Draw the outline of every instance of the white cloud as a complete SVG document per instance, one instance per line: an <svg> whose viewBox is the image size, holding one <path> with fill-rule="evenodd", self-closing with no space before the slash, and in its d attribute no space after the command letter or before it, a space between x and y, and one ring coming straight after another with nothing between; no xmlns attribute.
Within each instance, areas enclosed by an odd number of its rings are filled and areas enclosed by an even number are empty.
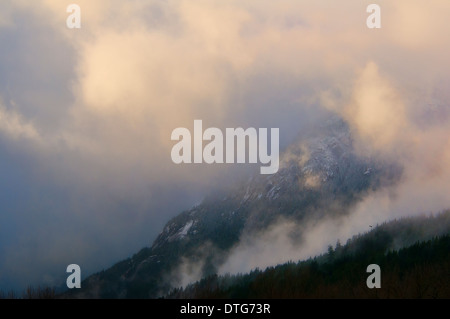
<svg viewBox="0 0 450 319"><path fill-rule="evenodd" d="M377 194L386 205L386 215L391 210L408 211L415 204L416 210L438 209L448 204L444 190L448 189L449 171L448 95L445 89L435 93L440 82L447 83L450 72L450 38L445 36L450 5L447 0L434 0L425 6L417 0L379 1L382 11L382 29L370 30L365 27L366 3L362 1L304 0L278 1L208 1L78 0L82 13L82 27L79 31L65 28L67 2L56 0L19 0L0 4L0 29L6 41L1 47L0 64L3 74L0 91L5 101L18 101L14 107L0 107L0 133L28 151L26 156L39 178L37 185L48 183L58 189L67 187L69 193L84 194L70 200L66 209L77 213L80 232L85 228L83 218L95 217L92 234L119 245L133 227L132 219L111 203L131 198L137 208L135 223L166 220L164 205L186 195L206 191L230 172L230 167L175 166L170 162L171 132L176 127L192 127L194 119L201 119L213 127L244 125L280 126L280 137L286 141L292 139L302 117L323 102L324 90L328 92L328 106L348 119L361 145L381 156L400 158L405 164L405 180L397 190L399 196L395 201L386 194ZM370 197L357 210L369 212L376 208L376 197ZM43 248L47 245L27 229L23 233ZM426 106L431 98L444 101L432 111ZM40 204L43 194L20 199ZM91 210L75 208L79 202L91 203ZM56 227L51 230L56 237L65 235ZM408 194L414 194L415 201L408 205ZM48 214L60 215L60 206ZM49 202L56 201L50 193L45 195ZM88 200L91 196L101 203L93 204ZM78 251L94 258L94 252ZM265 260L257 260L248 264L255 265ZM124 220L131 222L121 230Z"/></svg>
<svg viewBox="0 0 450 319"><path fill-rule="evenodd" d="M28 122L18 113L12 110L8 110L2 103L0 98L0 131L10 138L14 140L21 140L21 139L37 143L41 143L41 137L32 123Z"/></svg>

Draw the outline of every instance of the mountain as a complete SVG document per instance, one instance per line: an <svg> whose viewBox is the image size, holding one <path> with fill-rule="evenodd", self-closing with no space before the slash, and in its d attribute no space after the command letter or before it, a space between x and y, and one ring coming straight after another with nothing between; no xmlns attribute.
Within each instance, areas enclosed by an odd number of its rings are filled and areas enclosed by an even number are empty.
<svg viewBox="0 0 450 319"><path fill-rule="evenodd" d="M327 217L338 217L349 213L350 209L371 191L394 184L401 176L402 170L400 165L362 156L355 151L350 130L347 124L339 118L333 118L311 132L300 137L281 155L279 172L272 175L255 175L246 182L238 185L233 189L214 193L206 197L202 203L180 214L168 222L151 247L144 248L133 256L116 264L107 270L94 274L82 282L82 289L67 292L64 296L74 298L152 298L164 295L180 284L181 276L178 268L185 260L197 265L198 276L203 277L216 273L219 266L224 262L228 252L238 242L243 234L249 235L265 229L282 217L300 223Z"/></svg>
<svg viewBox="0 0 450 319"><path fill-rule="evenodd" d="M209 276L183 289L174 289L166 298L189 299L202 298L247 298L251 299L294 298L437 298L450 298L450 210L433 217L423 217L409 218L384 223L368 233L354 237L343 246L338 243L335 248L329 247L328 253L296 263L291 262L273 267L269 267L263 271L256 269L245 275ZM367 289L366 280L369 275L366 271L369 264L378 264L381 270L381 289ZM396 247L401 243L402 248L397 250L391 248ZM441 234L437 238L432 234ZM413 238L419 239L416 243Z"/></svg>

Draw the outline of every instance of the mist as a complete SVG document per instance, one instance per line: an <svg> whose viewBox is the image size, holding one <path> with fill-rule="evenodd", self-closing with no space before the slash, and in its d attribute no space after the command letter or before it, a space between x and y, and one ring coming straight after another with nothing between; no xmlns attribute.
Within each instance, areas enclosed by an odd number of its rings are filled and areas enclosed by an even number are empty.
<svg viewBox="0 0 450 319"><path fill-rule="evenodd" d="M372 227L383 222L408 216L417 216L422 214L437 213L450 208L450 201L447 195L450 188L449 128L450 124L449 108L445 93L437 88L430 97L428 104L423 100L404 96L383 77L374 63L370 62L366 67L357 73L354 88L347 102L343 101L339 106L337 98L333 103L333 109L351 125L357 153L382 160L394 161L402 166L403 171L401 179L394 185L370 192L344 217L314 218L307 224L300 224L295 221L281 220L255 235L243 235L238 245L233 248L225 263L219 267L219 273L245 273L257 268L264 268L291 261L303 260L324 253L329 245L334 245L336 241L345 242L353 236L367 232ZM302 238L301 242L294 240L291 236L293 232L301 232ZM423 116L419 118L415 116L418 112Z"/></svg>
<svg viewBox="0 0 450 319"><path fill-rule="evenodd" d="M221 271L243 271L288 259L301 258L323 251L324 246L366 229L367 225L401 216L445 209L450 206L446 193L450 180L449 97L447 88L450 81L450 39L441 31L447 29L448 0L435 0L425 7L420 1L377 1L383 9L383 28L369 31L365 25L367 3L363 1L284 1L282 5L271 1L112 1L77 1L82 11L82 28L74 31L66 27L66 3L56 0L18 1L0 3L0 166L2 211L0 215L0 288L22 289L29 285L43 284L52 286L64 283L66 266L74 262L81 266L83 277L107 267L150 244L170 218L199 202L211 191L250 175L255 167L224 165L175 165L170 158L172 130L178 127L192 128L194 119L202 119L205 127L280 127L280 152L287 148L303 129L318 125L334 112L349 122L359 153L397 161L404 167L404 176L395 188L369 194L345 219L316 221L311 225L293 225L288 221L277 222L265 233L243 239ZM305 228L305 243L300 250L282 234L293 227ZM247 261L237 262L252 246L260 253L247 255Z"/></svg>

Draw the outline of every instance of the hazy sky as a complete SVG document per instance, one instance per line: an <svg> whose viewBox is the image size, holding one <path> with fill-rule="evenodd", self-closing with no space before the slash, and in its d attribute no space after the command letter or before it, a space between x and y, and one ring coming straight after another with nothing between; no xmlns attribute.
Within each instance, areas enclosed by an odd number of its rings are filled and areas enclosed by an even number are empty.
<svg viewBox="0 0 450 319"><path fill-rule="evenodd" d="M150 244L170 217L199 201L209 190L241 172L237 166L176 166L170 160L170 133L177 127L193 128L193 119L202 119L205 126L226 127L280 127L281 147L290 143L303 127L320 120L328 112L338 113L350 123L361 152L405 160L405 180L397 189L398 200L393 203L391 194L376 194L361 204L356 215L371 212L382 203L383 217L390 217L389 212L415 210L434 211L450 206L446 193L450 185L450 92L450 38L447 31L450 2L446 0L417 1L413 0L382 1L220 0L130 0L66 1L62 0L0 1L0 287L22 288L29 284L59 284L65 276L65 267L71 263L80 264L83 274L100 270ZM373 30L366 28L366 8L371 2L381 5L382 28ZM68 29L66 7L72 3L81 5L82 29Z"/></svg>

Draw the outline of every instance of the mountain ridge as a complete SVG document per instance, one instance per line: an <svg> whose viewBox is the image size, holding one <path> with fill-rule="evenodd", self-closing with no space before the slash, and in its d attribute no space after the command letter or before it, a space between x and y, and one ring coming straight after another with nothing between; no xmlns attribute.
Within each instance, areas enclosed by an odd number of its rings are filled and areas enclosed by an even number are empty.
<svg viewBox="0 0 450 319"><path fill-rule="evenodd" d="M199 204L171 219L166 225L150 247L144 248L133 256L116 264L109 269L93 275L84 280L80 291L69 291L66 295L70 297L93 298L152 298L165 294L176 285L177 268L183 260L188 259L193 263L201 261L199 275L203 277L216 273L218 268L225 260L230 249L238 243L243 233L249 235L266 229L281 217L289 219L299 223L331 216L335 218L348 214L351 208L367 194L380 188L392 185L401 177L401 166L395 163L385 163L377 159L362 156L355 151L349 127L341 118L332 118L312 133L305 136L294 143L281 155L279 172L270 176L256 175L234 189L210 194Z"/></svg>

